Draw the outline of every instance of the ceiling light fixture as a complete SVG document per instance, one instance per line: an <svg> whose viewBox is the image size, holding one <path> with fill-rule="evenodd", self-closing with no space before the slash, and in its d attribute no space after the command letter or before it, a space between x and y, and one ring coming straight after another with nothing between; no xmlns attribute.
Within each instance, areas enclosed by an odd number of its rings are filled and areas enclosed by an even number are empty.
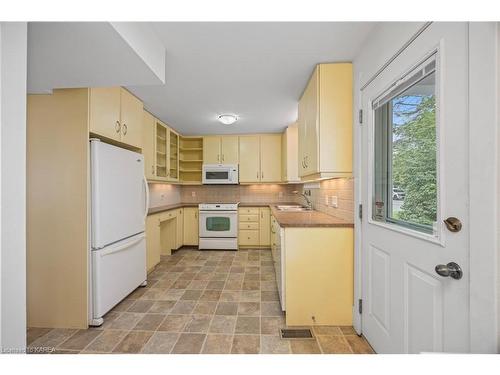
<svg viewBox="0 0 500 375"><path fill-rule="evenodd" d="M238 117L235 115L227 114L223 114L218 116L218 120L223 124L227 125L231 125L232 124L238 120Z"/></svg>

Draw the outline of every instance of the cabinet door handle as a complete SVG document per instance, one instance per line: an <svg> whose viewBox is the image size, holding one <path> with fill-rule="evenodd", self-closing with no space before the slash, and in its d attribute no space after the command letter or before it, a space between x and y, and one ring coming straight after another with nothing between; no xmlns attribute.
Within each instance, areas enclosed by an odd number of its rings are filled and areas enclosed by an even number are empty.
<svg viewBox="0 0 500 375"><path fill-rule="evenodd" d="M154 165L152 165L151 168L152 172L151 172L154 176Z"/></svg>
<svg viewBox="0 0 500 375"><path fill-rule="evenodd" d="M224 161L225 157L224 159L224 154L222 154L222 161Z"/></svg>
<svg viewBox="0 0 500 375"><path fill-rule="evenodd" d="M119 133L121 130L121 125L119 121L116 121L115 127L116 133Z"/></svg>
<svg viewBox="0 0 500 375"><path fill-rule="evenodd" d="M258 180L259 177L259 172L257 170L257 175L256 176Z"/></svg>
<svg viewBox="0 0 500 375"><path fill-rule="evenodd" d="M261 172L261 173L261 177L263 180L264 176L263 172Z"/></svg>
<svg viewBox="0 0 500 375"><path fill-rule="evenodd" d="M221 155L217 154L217 161L220 162L220 156Z"/></svg>
<svg viewBox="0 0 500 375"><path fill-rule="evenodd" d="M127 129L128 129L126 124L123 124L123 135L126 135L127 133Z"/></svg>

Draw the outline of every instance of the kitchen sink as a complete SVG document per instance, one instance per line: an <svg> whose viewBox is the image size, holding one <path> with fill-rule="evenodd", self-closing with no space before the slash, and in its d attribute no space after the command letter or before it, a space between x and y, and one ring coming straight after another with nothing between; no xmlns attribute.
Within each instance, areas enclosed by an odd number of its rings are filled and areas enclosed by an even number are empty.
<svg viewBox="0 0 500 375"><path fill-rule="evenodd" d="M311 211L311 209L303 206L297 205L278 205L277 208L280 211L294 212Z"/></svg>

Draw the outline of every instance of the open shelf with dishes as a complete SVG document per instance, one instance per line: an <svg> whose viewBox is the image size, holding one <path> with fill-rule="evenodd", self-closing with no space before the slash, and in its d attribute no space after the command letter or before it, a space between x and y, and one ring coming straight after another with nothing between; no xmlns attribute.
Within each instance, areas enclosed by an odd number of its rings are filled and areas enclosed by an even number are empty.
<svg viewBox="0 0 500 375"><path fill-rule="evenodd" d="M203 137L188 136L190 137L180 137L180 145L179 152L180 154L179 163L180 181L187 184L201 184L202 180L203 149Z"/></svg>

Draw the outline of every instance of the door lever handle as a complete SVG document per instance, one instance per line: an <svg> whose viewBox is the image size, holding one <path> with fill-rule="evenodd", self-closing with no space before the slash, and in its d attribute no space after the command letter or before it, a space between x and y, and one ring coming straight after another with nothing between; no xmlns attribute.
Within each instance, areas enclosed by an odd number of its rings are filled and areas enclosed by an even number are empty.
<svg viewBox="0 0 500 375"><path fill-rule="evenodd" d="M463 272L461 268L458 264L454 262L451 262L445 265L441 264L440 264L435 267L435 270L437 274L443 277L450 277L457 280L461 279L463 275Z"/></svg>

